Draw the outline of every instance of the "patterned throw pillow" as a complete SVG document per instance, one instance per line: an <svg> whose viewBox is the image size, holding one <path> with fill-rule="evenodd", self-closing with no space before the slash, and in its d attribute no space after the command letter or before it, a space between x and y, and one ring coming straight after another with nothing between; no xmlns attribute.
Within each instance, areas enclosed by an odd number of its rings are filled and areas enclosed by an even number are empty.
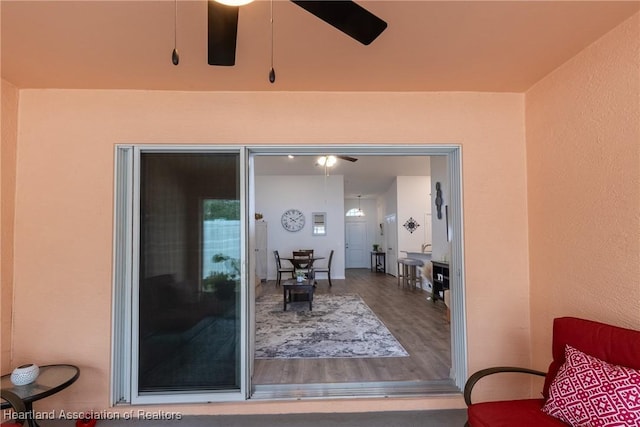
<svg viewBox="0 0 640 427"><path fill-rule="evenodd" d="M566 362L561 366L556 377L550 385L549 398L542 409L546 413L567 423L574 427L640 427L640 371L625 367L610 364L567 345L565 349Z"/></svg>

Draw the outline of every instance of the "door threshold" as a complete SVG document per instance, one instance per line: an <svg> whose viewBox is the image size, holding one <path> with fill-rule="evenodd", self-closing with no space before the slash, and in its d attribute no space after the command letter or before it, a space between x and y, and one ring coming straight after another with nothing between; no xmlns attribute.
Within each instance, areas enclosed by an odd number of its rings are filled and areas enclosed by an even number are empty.
<svg viewBox="0 0 640 427"><path fill-rule="evenodd" d="M300 399L315 398L338 398L375 397L394 397L450 395L461 393L460 389L456 387L452 379L444 380L418 381L359 382L339 383L291 384L276 384L254 385L250 400Z"/></svg>

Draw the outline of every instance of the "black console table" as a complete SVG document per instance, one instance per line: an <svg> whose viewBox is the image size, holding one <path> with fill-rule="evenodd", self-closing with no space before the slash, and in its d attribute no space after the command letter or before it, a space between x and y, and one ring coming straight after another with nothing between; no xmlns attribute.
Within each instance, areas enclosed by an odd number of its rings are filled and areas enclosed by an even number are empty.
<svg viewBox="0 0 640 427"><path fill-rule="evenodd" d="M433 267L432 271L433 279L433 285L432 302L434 302L438 299L444 300L444 290L448 290L450 281L449 264L446 262L435 261L431 261Z"/></svg>
<svg viewBox="0 0 640 427"><path fill-rule="evenodd" d="M371 254L371 271L377 272L381 272L386 273L386 252L372 251Z"/></svg>

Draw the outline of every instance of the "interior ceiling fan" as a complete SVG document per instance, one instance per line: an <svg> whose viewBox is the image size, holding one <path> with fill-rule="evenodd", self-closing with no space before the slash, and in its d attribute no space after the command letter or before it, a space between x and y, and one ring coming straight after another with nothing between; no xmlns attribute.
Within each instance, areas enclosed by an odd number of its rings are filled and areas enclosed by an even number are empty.
<svg viewBox="0 0 640 427"><path fill-rule="evenodd" d="M295 4L363 44L368 45L380 35L387 28L387 23L367 10L350 0L290 0ZM235 62L236 43L238 24L239 6L228 6L213 0L208 0L208 65L233 66Z"/></svg>
<svg viewBox="0 0 640 427"><path fill-rule="evenodd" d="M347 156L341 155L336 155L335 157L339 159L340 159L352 162L356 162L358 159L354 157Z"/></svg>
<svg viewBox="0 0 640 427"><path fill-rule="evenodd" d="M356 162L358 159L354 157L343 155L324 155L319 157L316 161L316 165L325 167L331 167L335 165L338 159L345 160L351 162Z"/></svg>

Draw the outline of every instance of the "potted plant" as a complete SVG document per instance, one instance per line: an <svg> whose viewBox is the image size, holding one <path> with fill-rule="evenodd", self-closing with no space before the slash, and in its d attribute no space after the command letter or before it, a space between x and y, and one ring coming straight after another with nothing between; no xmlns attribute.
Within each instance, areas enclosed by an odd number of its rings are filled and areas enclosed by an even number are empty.
<svg viewBox="0 0 640 427"><path fill-rule="evenodd" d="M213 292L219 299L228 299L234 295L240 275L239 261L226 255L220 254L213 255L212 262L219 263L223 262L231 272L218 271L212 272L203 280L203 290L206 292Z"/></svg>
<svg viewBox="0 0 640 427"><path fill-rule="evenodd" d="M379 244L373 244L373 251L375 252L379 252L380 246L379 248Z"/></svg>

